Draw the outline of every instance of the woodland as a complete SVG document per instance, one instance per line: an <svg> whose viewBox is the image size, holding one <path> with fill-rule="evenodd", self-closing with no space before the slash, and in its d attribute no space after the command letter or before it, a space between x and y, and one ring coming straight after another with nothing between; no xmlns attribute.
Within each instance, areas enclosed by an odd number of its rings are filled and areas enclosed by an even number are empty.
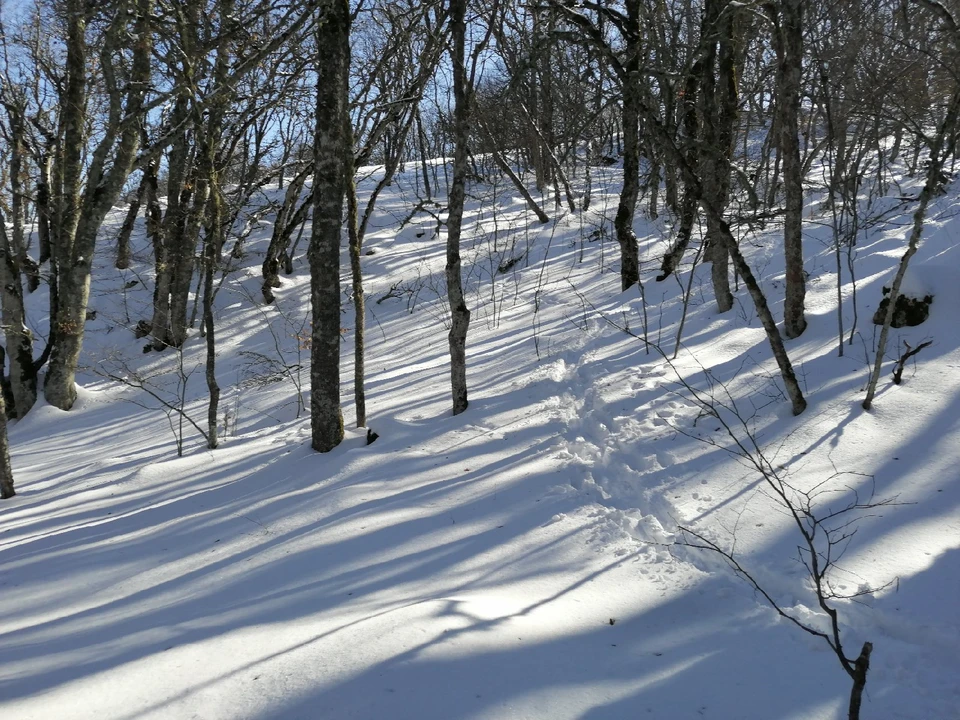
<svg viewBox="0 0 960 720"><path fill-rule="evenodd" d="M878 448L907 435L874 404L924 371L925 357L949 375L947 338L929 334L936 312L952 314L936 274L950 263L960 116L960 4L954 0L404 0L202 0L3 0L0 14L0 297L3 342L0 405L0 526L19 500L42 502L38 470L21 486L17 434L41 421L56 454L57 432L94 392L116 392L161 420L153 432L173 434L177 458L230 452L245 392L286 393L276 423L307 423L311 462L324 469L343 453L396 440L393 375L422 369L412 358L422 330L440 338L428 385L443 397L442 417L485 425L489 389L478 373L500 350L476 351L508 320L529 345L522 377L583 378L582 353L573 376L557 368L549 328L553 302L582 350L604 331L671 375L672 391L694 415L668 423L677 435L739 458L790 533L789 551L811 611L801 612L783 593L778 574L753 571L729 524L723 537L676 508L662 512L640 504L643 482L617 496L617 480L579 480L573 485L616 513L644 507L629 529L644 544L677 546L677 557L708 574L723 567L755 601L827 653L845 683L842 708L801 717L861 717L875 641L845 626L847 613L900 584L896 568L873 583L840 584L844 557L862 523L920 501L877 489L870 467L836 467L799 480L778 450L823 419L824 398L845 397L845 415L821 430L829 438L851 420L877 423ZM591 390L577 400L564 462L582 462L588 434ZM390 308L409 319L409 345L388 342ZM270 332L261 348L244 345L248 325ZM423 244L420 256L389 255L400 240ZM550 286L561 246L572 269ZM611 354L610 384L628 370ZM814 360L857 363L848 388L844 367ZM871 237L895 238L874 253ZM948 413L942 437L957 433ZM250 437L280 432L256 425Z"/></svg>

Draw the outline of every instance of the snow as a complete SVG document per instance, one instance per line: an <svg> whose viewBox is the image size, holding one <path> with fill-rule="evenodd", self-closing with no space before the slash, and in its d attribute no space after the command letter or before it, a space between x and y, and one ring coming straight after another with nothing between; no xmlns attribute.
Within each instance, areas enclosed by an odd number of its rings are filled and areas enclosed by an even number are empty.
<svg viewBox="0 0 960 720"><path fill-rule="evenodd" d="M875 644L862 715L870 719L955 718L960 712L960 481L960 332L954 320L960 286L956 191L937 199L933 223L916 258L910 284L937 295L926 324L893 332L890 349L932 338L894 387L886 371L872 413L859 409L875 339L869 319L904 245L910 207L869 231L857 248L859 332L837 357L835 264L821 224L807 226L809 330L787 344L810 405L800 418L790 416L762 330L742 287L731 314L716 316L706 267L697 269L682 344L673 363L643 346L643 308L636 289L621 294L611 224L619 185L616 168L595 168L592 210L540 225L506 184L473 186L465 223L464 270L473 316L468 343L469 410L450 416L441 234L428 214L400 227L412 204L415 174L402 174L381 198L366 244L368 412L380 439L367 446L365 430L349 429L343 445L325 456L312 452L298 385L309 408L308 352L296 338L307 327L309 275L301 257L270 308L260 304L258 272L271 228L255 230L217 299L218 366L227 436L214 452L186 425L184 457L178 459L169 419L149 395L106 379L103 370L147 376L155 393L177 397L176 354L142 353L131 327L149 312L151 252L139 227L134 237L137 274L113 269L108 242L98 249L78 403L67 414L41 402L10 430L18 495L0 508L0 718L215 718L620 719L624 717L825 720L845 717L850 682L826 644L780 617L718 557L681 545L683 525L729 548L787 611L814 628L826 627L796 553L797 531L712 418L704 415L684 384L736 405L767 455L797 487L810 487L835 474L845 490L897 501L866 514L836 576L839 592L864 594L838 602L845 649L854 657L865 639ZM663 220L638 219L650 338L672 356L682 304L679 282L653 282L670 228ZM783 272L775 226L744 245L776 312L781 312ZM344 314L344 419L352 423L352 308ZM199 422L206 412L202 368L188 377L186 410ZM28 299L34 331L43 332L47 300L42 289ZM203 344L193 332L183 356L187 373L203 361ZM853 322L852 286L843 274L844 326ZM377 181L370 169L360 192Z"/></svg>

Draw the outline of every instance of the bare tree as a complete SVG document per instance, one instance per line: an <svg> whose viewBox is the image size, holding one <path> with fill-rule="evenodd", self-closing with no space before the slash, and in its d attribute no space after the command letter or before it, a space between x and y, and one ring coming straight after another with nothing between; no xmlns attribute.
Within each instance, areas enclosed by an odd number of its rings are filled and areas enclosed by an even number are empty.
<svg viewBox="0 0 960 720"><path fill-rule="evenodd" d="M863 519L875 515L878 510L896 504L896 498L876 499L872 487L872 477L859 475L869 483L865 493L851 486L850 479L859 474L837 472L822 480L809 482L805 488L789 478L787 470L767 456L727 388L706 374L710 386L706 391L694 387L678 374L681 385L705 415L717 421L730 441L729 447L708 436L694 435L679 427L680 432L741 458L759 474L770 497L788 517L800 538L797 558L806 571L816 604L829 620L828 630L822 630L784 604L742 563L733 546L728 547L709 537L707 532L680 525L684 545L718 554L782 617L806 633L822 640L827 644L852 682L848 711L848 720L858 720L873 647L872 642L865 642L857 656L848 655L844 642L837 601L854 599L882 588L859 589L851 593L841 591L835 577L843 571L839 564Z"/></svg>
<svg viewBox="0 0 960 720"><path fill-rule="evenodd" d="M468 405L468 393L466 377L466 342L471 313L466 304L462 280L460 248L468 166L468 148L472 105L475 91L478 60L490 39L492 32L490 23L482 40L475 45L470 55L470 63L468 68L466 49L466 22L467 0L450 0L449 7L454 106L453 126L454 153L452 179L448 199L446 258L445 271L448 301L452 320L448 336L451 364L452 411L454 415L464 412Z"/></svg>
<svg viewBox="0 0 960 720"><path fill-rule="evenodd" d="M887 308L878 343L874 365L868 384L865 398L862 405L866 411L871 409L882 368L890 329L896 309L902 283L910 260L917 251L921 240L929 203L940 191L945 163L956 152L957 132L960 125L960 86L952 67L947 71L955 84L944 115L931 141L926 180L913 215L913 223L906 250L898 266L889 294ZM918 4L931 11L944 26L955 53L960 52L960 26L952 13L944 6L935 0L914 0Z"/></svg>
<svg viewBox="0 0 960 720"><path fill-rule="evenodd" d="M150 72L153 35L151 24L153 0L119 0L104 6L87 4L81 0L61 0L66 24L66 80L60 92L62 145L56 161L57 192L53 193L57 209L56 237L52 239L57 287L57 302L52 350L44 386L47 401L61 409L70 410L76 398L75 375L83 340L91 272L97 234L106 215L118 198L135 161ZM99 59L108 103L106 123L90 155L83 157L87 141L87 102L93 80L89 73L88 25L98 10L105 15L106 23ZM129 44L129 53L118 52L119 46Z"/></svg>
<svg viewBox="0 0 960 720"><path fill-rule="evenodd" d="M777 124L779 128L779 144L785 190L784 243L786 266L785 277L784 332L787 338L800 337L807 325L804 315L805 283L802 246L803 172L800 158L799 135L799 119L801 67L803 55L803 0L780 0L776 9L768 5L774 25L774 43L777 55Z"/></svg>

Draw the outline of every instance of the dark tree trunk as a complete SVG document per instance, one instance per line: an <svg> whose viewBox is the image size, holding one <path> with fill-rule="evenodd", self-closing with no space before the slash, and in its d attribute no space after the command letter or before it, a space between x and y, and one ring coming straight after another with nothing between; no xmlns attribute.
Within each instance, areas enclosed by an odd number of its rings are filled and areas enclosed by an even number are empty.
<svg viewBox="0 0 960 720"><path fill-rule="evenodd" d="M736 81L737 43L736 14L728 0L708 0L703 33L706 45L703 60L704 70L701 97L703 123L703 172L704 190L710 203L721 213L725 212L729 200L730 172L734 133L738 112L738 94ZM719 312L727 312L733 307L733 300L729 280L729 254L718 234L717 223L707 217L708 260L712 263L711 277Z"/></svg>
<svg viewBox="0 0 960 720"><path fill-rule="evenodd" d="M313 168L307 167L292 179L286 190L283 203L277 212L271 239L262 268L263 285L261 291L267 305L274 301L273 289L281 286L279 274L282 258L287 254L293 231L305 218L306 212L312 203L312 197L300 202L300 195L306 180Z"/></svg>
<svg viewBox="0 0 960 720"><path fill-rule="evenodd" d="M172 318L171 295L174 285L179 245L185 228L189 190L185 190L190 160L187 133L181 132L174 138L167 155L167 208L160 216L159 199L156 195L156 168L153 169L152 187L148 188L148 229L153 241L156 269L153 315L151 325L155 348L159 350L172 343ZM188 121L187 99L179 97L174 106L171 123L175 126L185 125ZM151 216L155 220L151 231Z"/></svg>
<svg viewBox="0 0 960 720"><path fill-rule="evenodd" d="M7 427L7 421L6 412L3 394L0 392L0 499L8 499L15 496L14 480L10 455Z"/></svg>
<svg viewBox="0 0 960 720"><path fill-rule="evenodd" d="M129 268L132 257L130 245L130 241L137 217L147 189L148 180L145 174L138 187L136 195L129 205L128 211L117 237L117 253L114 267L121 270Z"/></svg>
<svg viewBox="0 0 960 720"><path fill-rule="evenodd" d="M717 41L728 25L719 21L724 8L724 0L706 0L701 37L703 52L701 60L701 91L699 96L702 122L701 176L706 200L722 213L726 206L726 188L728 184L729 167L727 155L722 145L722 131L718 106L719 84L716 77L717 63ZM729 285L729 256L722 239L718 237L718 229L716 221L708 215L705 260L711 263L711 278L719 313L727 312L732 308L733 300Z"/></svg>
<svg viewBox="0 0 960 720"><path fill-rule="evenodd" d="M697 110L697 100L700 90L700 77L702 73L699 64L695 64L689 74L685 83L681 108L681 122L685 147L682 150L676 147L673 137L664 125L663 130L665 137L660 140L669 143L671 149L677 153L684 153L686 164L691 168L697 167L701 164L699 147L700 129ZM684 181L682 199L677 210L679 217L679 227L675 241L662 259L661 272L656 281L663 281L677 270L690 241L699 206L700 185ZM666 164L670 169L675 167L668 156Z"/></svg>
<svg viewBox="0 0 960 720"><path fill-rule="evenodd" d="M319 452L328 452L340 444L345 434L340 401L340 263L341 217L346 187L346 154L353 151L348 144L345 129L349 121L348 108L350 10L348 0L321 0L317 37L317 100L315 141L314 210L309 256L311 274L312 330L311 357L311 413L312 447Z"/></svg>
<svg viewBox="0 0 960 720"><path fill-rule="evenodd" d="M446 259L445 271L449 306L451 313L451 326L448 336L448 341L451 358L451 382L453 414L457 415L466 410L468 405L465 346L470 320L470 312L466 305L462 286L460 244L465 195L465 187L468 170L468 152L467 147L470 117L471 90L465 63L466 9L466 0L450 0L451 47L453 68L454 120L454 141L455 145L452 180L448 200Z"/></svg>
<svg viewBox="0 0 960 720"><path fill-rule="evenodd" d="M851 673L853 681L848 714L848 720L860 720L860 712L862 700L862 694L866 683L873 646L871 642L865 642L860 655L855 662Z"/></svg>
<svg viewBox="0 0 960 720"><path fill-rule="evenodd" d="M48 154L40 162L40 176L37 183L36 202L39 254L38 263L42 264L51 258L51 220L50 191L52 180L52 161Z"/></svg>
<svg viewBox="0 0 960 720"><path fill-rule="evenodd" d="M354 339L354 395L356 411L356 424L357 428L366 427L365 367L365 307L363 289L361 260L362 254L362 240L355 177L353 128L348 120L345 131L347 137L345 157L345 170L347 209L347 224L353 301L355 318ZM387 166L384 173L384 181L393 174ZM365 220L370 216L366 213ZM387 165L392 165L389 159Z"/></svg>
<svg viewBox="0 0 960 720"><path fill-rule="evenodd" d="M797 338L806 330L805 309L805 280L803 268L802 228L803 193L799 138L799 115L803 30L803 0L781 0L778 26L775 30L778 60L777 105L779 120L779 143L785 191L784 247L786 264L784 314L784 332L787 338Z"/></svg>
<svg viewBox="0 0 960 720"><path fill-rule="evenodd" d="M213 310L214 284L214 273L217 263L222 235L222 214L219 197L211 197L211 227L205 243L204 262L203 318L206 352L205 378L208 386L208 429L207 434L208 448L213 449L218 446L218 413L220 394L220 388L216 378L216 359L215 326Z"/></svg>
<svg viewBox="0 0 960 720"><path fill-rule="evenodd" d="M641 67L640 44L640 0L630 0L626 3L627 19L625 34L627 56L624 63L622 120L624 140L623 171L623 185L614 224L621 255L621 289L625 290L639 282L639 253L637 239L633 229L636 206L640 189L640 178L639 174L640 152L639 122L640 118L640 71Z"/></svg>

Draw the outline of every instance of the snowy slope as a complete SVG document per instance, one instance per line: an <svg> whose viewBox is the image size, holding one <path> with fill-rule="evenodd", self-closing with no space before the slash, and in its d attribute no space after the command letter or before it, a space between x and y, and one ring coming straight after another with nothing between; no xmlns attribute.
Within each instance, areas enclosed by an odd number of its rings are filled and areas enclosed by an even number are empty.
<svg viewBox="0 0 960 720"><path fill-rule="evenodd" d="M731 313L719 317L712 306L708 267L697 267L682 346L673 364L643 346L643 306L636 290L621 294L612 222L619 182L616 168L597 171L592 209L540 225L508 184L475 185L465 223L464 269L473 315L468 345L470 409L450 417L441 234L426 212L401 227L415 201L415 176L402 174L382 198L367 241L368 412L380 439L369 447L358 430L330 455L313 454L297 385L308 401L308 352L298 338L308 327L308 278L303 257L269 308L259 303L259 268L271 229L267 221L254 233L216 300L226 442L212 453L188 426L184 457L178 459L169 420L149 394L112 383L102 373L147 377L154 393L176 400L177 354L143 354L131 331L151 300L150 251L139 233L136 272L114 270L106 240L97 259L80 402L67 414L41 403L10 430L19 496L0 507L0 718L471 718L831 719L845 717L850 682L825 644L782 619L717 557L678 544L680 524L730 549L784 608L816 627L823 622L796 557L797 535L754 471L728 452L730 441L678 380L734 401L763 449L797 486L808 488L838 472L849 490L898 502L868 514L842 562L841 587L867 594L838 604L848 654L870 639L875 647L864 707L864 718L960 719L960 619L960 443L960 260L957 192L938 199L912 282L936 294L929 322L893 333L891 342L933 340L894 387L886 371L873 413L859 409L875 338L870 318L904 245L911 209L890 200L886 217L858 240L859 333L837 358L835 261L815 197L806 229L809 330L788 345L810 405L800 419L790 416L762 330L743 288ZM672 355L691 258L677 281L653 282L670 224L640 219L649 338ZM743 244L776 310L782 302L782 263L774 226ZM193 335L183 357L189 413L199 421L205 412L201 344ZM344 313L344 418L352 423L351 308ZM851 282L843 275L845 326L853 321ZM29 302L40 331L46 299L40 290Z"/></svg>

